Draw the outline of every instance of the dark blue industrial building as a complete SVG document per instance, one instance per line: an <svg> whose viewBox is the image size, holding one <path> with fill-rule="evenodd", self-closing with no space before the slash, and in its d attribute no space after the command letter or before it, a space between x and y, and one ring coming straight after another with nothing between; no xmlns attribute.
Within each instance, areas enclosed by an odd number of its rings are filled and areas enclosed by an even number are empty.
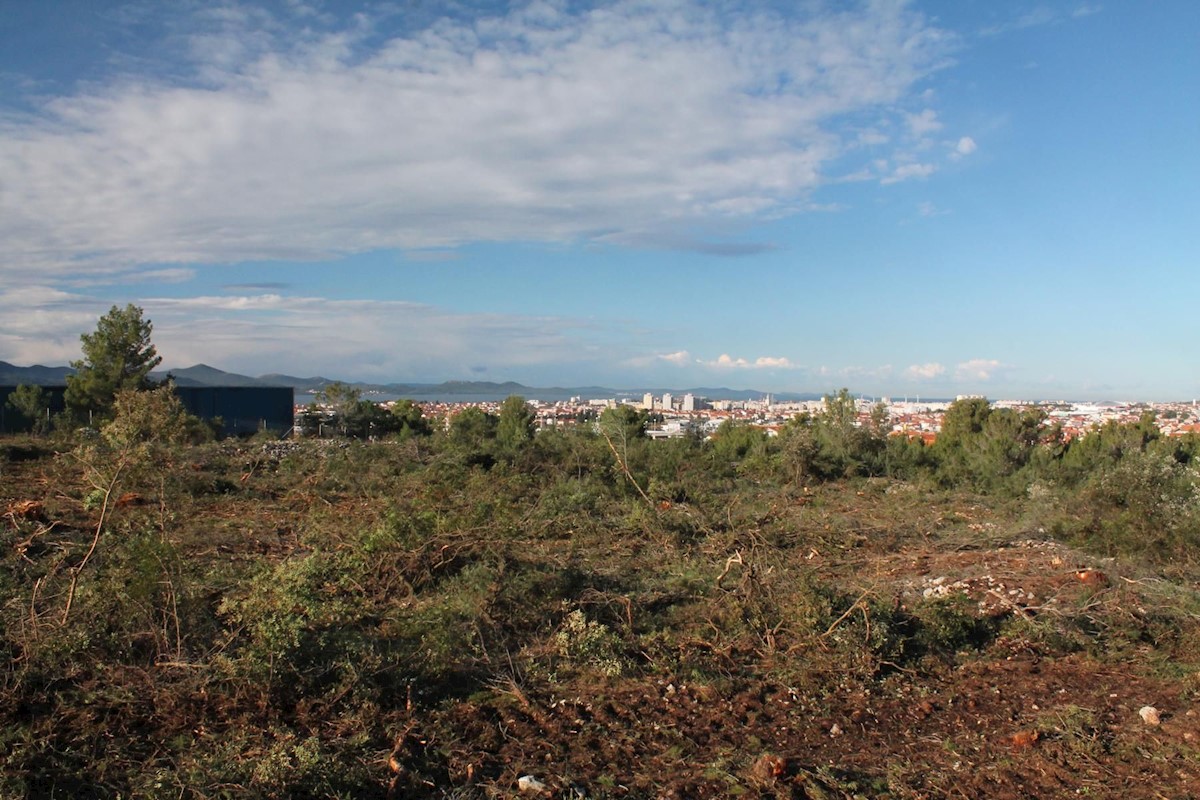
<svg viewBox="0 0 1200 800"><path fill-rule="evenodd" d="M293 387L267 386L175 386L175 392L189 412L205 420L222 419L224 435L244 435L266 430L282 435L290 431L294 423L294 391Z"/></svg>
<svg viewBox="0 0 1200 800"><path fill-rule="evenodd" d="M206 420L221 419L223 435L245 435L267 430L282 435L290 431L294 422L294 391L292 387L280 386L174 386L175 392L186 409L192 414ZM7 405L7 399L17 386L0 386L0 432L13 432L17 425L16 415ZM62 385L41 385L50 399L49 410L52 416L64 410L64 395L66 387Z"/></svg>

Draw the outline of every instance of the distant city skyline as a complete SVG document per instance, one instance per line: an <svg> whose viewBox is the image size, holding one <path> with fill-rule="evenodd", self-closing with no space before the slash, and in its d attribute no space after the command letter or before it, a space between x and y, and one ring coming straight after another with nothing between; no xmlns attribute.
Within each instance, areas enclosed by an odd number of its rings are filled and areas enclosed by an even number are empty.
<svg viewBox="0 0 1200 800"><path fill-rule="evenodd" d="M167 368L207 363L238 374L318 374L367 382L514 381L530 386L701 387L823 394L843 386L870 396L1189 400L1200 394L1195 298L1200 296L1200 155L1199 4L1178 0L1147 4L948 1L799 3L760 1L366 3L305 0L156 4L112 0L0 1L0 361L60 365L79 357L79 339L111 305L141 305Z"/></svg>

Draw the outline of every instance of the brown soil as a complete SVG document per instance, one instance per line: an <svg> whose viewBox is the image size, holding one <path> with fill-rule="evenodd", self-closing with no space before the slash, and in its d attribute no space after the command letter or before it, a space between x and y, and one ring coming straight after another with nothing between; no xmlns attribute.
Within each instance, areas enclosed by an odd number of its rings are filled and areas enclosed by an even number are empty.
<svg viewBox="0 0 1200 800"><path fill-rule="evenodd" d="M1016 628L978 650L884 669L870 680L832 676L814 693L773 679L772 659L807 660L828 670L828 652L764 655L760 648L726 653L727 678L705 682L672 675L641 679L604 679L583 675L547 691L513 683L484 698L467 700L405 718L393 757L395 796L421 792L422 787L473 784L499 796L518 796L518 779L527 773L546 785L546 796L703 798L736 796L809 798L882 796L911 798L1188 797L1200 795L1200 709L1195 709L1189 681L1151 675L1137 653L1057 652ZM961 594L978 603L981 615L1030 621L1071 608L1138 602L1136 582L1117 577L1098 590L1085 571L1101 572L1091 559L1052 542L1021 541L1010 547L942 552L923 546L878 557L863 580L873 591L900 599ZM1148 704L1160 711L1162 724L1150 726L1138 714Z"/></svg>

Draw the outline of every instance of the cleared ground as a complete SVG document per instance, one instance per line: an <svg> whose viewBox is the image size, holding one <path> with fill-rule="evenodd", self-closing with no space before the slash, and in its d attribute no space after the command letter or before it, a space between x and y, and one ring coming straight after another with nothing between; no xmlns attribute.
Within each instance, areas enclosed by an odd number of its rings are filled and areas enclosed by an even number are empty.
<svg viewBox="0 0 1200 800"><path fill-rule="evenodd" d="M367 445L229 443L170 451L118 475L44 444L10 445L0 478L5 673L0 691L0 768L5 796L52 797L809 797L1188 797L1200 794L1200 600L1190 568L1106 557L1054 538L1081 513L1060 497L988 498L892 480L856 480L803 488L687 461L647 468L636 492L603 443L481 467L462 454L409 443Z"/></svg>

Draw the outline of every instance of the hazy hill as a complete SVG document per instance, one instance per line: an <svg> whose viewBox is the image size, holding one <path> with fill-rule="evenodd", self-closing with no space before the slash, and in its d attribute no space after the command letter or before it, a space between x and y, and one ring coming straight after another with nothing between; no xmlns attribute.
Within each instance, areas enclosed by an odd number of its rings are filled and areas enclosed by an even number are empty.
<svg viewBox="0 0 1200 800"><path fill-rule="evenodd" d="M345 382L361 392L421 398L461 398L465 401L481 397L502 397L512 394L551 402L576 397L587 399L622 397L636 399L649 392L657 398L668 392L680 399L685 393L708 399L755 400L763 398L767 393L759 390L735 390L723 387L668 388L663 387L618 389L592 385L577 387L532 387L517 382L471 381L458 380L439 383L385 383ZM303 377L274 373L253 377L225 371L205 364L198 364L190 367L156 372L151 377L160 381L171 375L178 386L290 386L300 393L311 393L319 391L337 380L321 376ZM73 371L70 367L49 367L41 365L21 367L0 360L0 385L61 385ZM799 401L820 399L821 393L781 393L771 393L777 401Z"/></svg>
<svg viewBox="0 0 1200 800"><path fill-rule="evenodd" d="M39 364L27 367L17 366L4 361L0 361L0 385L64 385L67 376L73 374L74 370L69 367L48 367Z"/></svg>
<svg viewBox="0 0 1200 800"><path fill-rule="evenodd" d="M270 385L289 386L302 391L310 391L319 389L329 384L336 382L336 380L320 376L306 377L300 377L276 373L272 373L258 376L258 380Z"/></svg>
<svg viewBox="0 0 1200 800"><path fill-rule="evenodd" d="M198 364L191 367L180 369L174 369L167 372L154 372L151 377L157 380L163 380L170 376L178 386L185 387L214 386L241 387L281 385L272 383L256 378L228 372L203 364Z"/></svg>

